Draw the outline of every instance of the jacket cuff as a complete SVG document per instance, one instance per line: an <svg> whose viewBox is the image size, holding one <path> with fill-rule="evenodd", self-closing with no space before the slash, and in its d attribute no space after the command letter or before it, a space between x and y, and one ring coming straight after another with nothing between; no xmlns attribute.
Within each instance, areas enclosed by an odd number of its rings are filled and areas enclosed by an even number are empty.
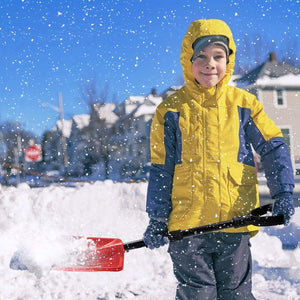
<svg viewBox="0 0 300 300"><path fill-rule="evenodd" d="M284 184L286 185L282 185L275 188L276 187L270 187L270 192L272 199L278 198L281 194L286 193L294 194L293 193L294 185L292 184Z"/></svg>
<svg viewBox="0 0 300 300"><path fill-rule="evenodd" d="M168 218L153 217L150 217L150 219L156 220L156 221L165 223L166 225L168 222Z"/></svg>
<svg viewBox="0 0 300 300"><path fill-rule="evenodd" d="M291 192L281 192L283 193L276 194L274 197L275 199L282 198L287 198L292 196L294 194Z"/></svg>

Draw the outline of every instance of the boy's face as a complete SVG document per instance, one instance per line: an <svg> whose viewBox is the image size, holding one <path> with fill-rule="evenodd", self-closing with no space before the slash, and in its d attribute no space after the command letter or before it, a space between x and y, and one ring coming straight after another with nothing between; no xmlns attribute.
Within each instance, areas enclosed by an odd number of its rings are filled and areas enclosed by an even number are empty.
<svg viewBox="0 0 300 300"><path fill-rule="evenodd" d="M197 57L193 62L192 67L192 72L195 78L202 86L206 88L210 88L216 86L223 78L225 76L226 70L227 59L225 50L222 46L211 44L202 50Z"/></svg>

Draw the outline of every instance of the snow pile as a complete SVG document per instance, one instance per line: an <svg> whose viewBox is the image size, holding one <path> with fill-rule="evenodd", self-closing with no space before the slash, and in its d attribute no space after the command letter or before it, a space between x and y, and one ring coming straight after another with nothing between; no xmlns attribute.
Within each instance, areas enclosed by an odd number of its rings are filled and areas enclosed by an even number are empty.
<svg viewBox="0 0 300 300"><path fill-rule="evenodd" d="M17 270L28 270L39 278L43 277L54 268L61 266L65 266L84 265L87 259L85 253L88 252L90 257L96 254L96 248L95 243L91 242L85 238L81 237L76 238L71 236L61 236L57 235L49 236L42 232L36 233L32 232L32 235L27 237L26 241L22 241L21 246L14 254L10 262L10 268Z"/></svg>
<svg viewBox="0 0 300 300"><path fill-rule="evenodd" d="M72 254L87 247L84 239L74 240L72 236L86 236L120 238L124 243L141 239L148 222L148 218L145 212L145 203L147 183L126 184L107 181L80 185L75 188L52 186L45 188L31 189L25 184L14 187L0 187L0 278L1 282L0 299L21 300L34 299L81 299L153 299L174 300L176 283L172 270L172 264L167 251L167 246L152 251L145 248L138 249L125 253L125 261L124 270L120 272L100 272L88 273L53 271L52 266L61 263L72 262ZM300 299L300 247L293 248L300 240L300 210L298 207L293 222L287 227L279 226L265 229L252 239L254 293L257 299ZM21 257L28 259L24 263L30 266L32 273L25 271L16 271L9 268L10 260L17 250L21 251ZM283 243L293 250L282 250Z"/></svg>

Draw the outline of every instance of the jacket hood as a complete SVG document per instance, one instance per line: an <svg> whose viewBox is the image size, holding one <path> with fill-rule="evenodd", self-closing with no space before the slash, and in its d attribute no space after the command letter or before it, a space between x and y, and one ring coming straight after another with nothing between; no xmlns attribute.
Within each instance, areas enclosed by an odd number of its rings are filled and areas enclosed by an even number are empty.
<svg viewBox="0 0 300 300"><path fill-rule="evenodd" d="M208 89L203 88L196 82L192 72L192 64L191 59L194 52L192 46L196 39L206 36L211 35L222 35L227 37L229 41L229 48L233 52L228 56L229 61L226 68L226 74L225 76L218 85L218 88L221 88L227 85L233 73L235 61L236 46L233 39L232 33L228 25L224 21L216 19L201 19L191 23L183 39L182 43L180 61L183 69L183 73L185 82L187 89L191 92L193 96L199 95L201 92L206 94L215 95L215 87Z"/></svg>

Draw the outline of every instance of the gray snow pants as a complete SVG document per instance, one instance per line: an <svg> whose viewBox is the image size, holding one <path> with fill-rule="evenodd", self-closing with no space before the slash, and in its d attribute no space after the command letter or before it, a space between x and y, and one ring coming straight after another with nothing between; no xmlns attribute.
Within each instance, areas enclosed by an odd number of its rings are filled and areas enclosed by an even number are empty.
<svg viewBox="0 0 300 300"><path fill-rule="evenodd" d="M169 244L169 250L173 263L174 273L178 281L176 300L214 300L218 299L235 300L256 300L251 292L252 284L251 278L252 268L252 261L250 249L249 233L208 233L203 235L183 239Z"/></svg>

